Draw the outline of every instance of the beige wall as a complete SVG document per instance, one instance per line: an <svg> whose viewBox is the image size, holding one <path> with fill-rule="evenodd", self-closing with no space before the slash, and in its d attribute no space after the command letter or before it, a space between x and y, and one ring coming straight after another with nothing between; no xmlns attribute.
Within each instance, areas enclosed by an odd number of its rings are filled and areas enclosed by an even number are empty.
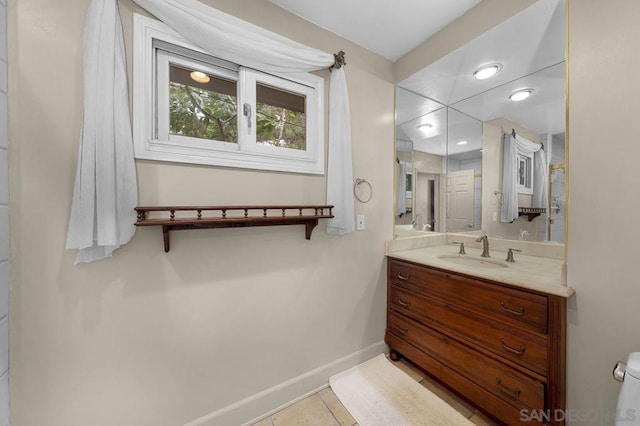
<svg viewBox="0 0 640 426"><path fill-rule="evenodd" d="M516 133L532 141L539 140L539 135L513 121L503 118L499 118L483 123L483 147L482 166L483 170L482 181L482 228L488 235L503 238L518 239L520 230L526 230L529 234L526 240L539 240L540 228L543 224L539 217L530 222L526 216L522 216L511 223L500 223L500 208L499 201L494 193L502 190L503 134L515 129ZM531 206L533 196L524 194L518 194L518 205L524 207ZM497 213L497 222L493 221L494 212Z"/></svg>
<svg viewBox="0 0 640 426"><path fill-rule="evenodd" d="M351 100L354 177L366 178L375 188L370 204L356 204L356 213L365 213L367 229L344 237L327 237L324 223L316 229L310 242L305 240L302 226L188 231L173 233L171 253L164 254L160 229L139 229L131 243L117 251L113 259L74 267L75 253L64 248L77 156L82 100L82 31L88 0L23 0L10 2L11 223L12 277L11 336L11 413L13 426L180 425L240 401L240 406L216 417L221 424L239 424L326 383L326 375L345 368L383 350L385 289L384 240L392 238L393 122L394 89L390 62L261 0L210 0L215 7L329 53L343 49L347 55L347 74ZM203 204L317 203L325 201L324 177L138 161L140 204ZM132 3L120 0L129 56L131 52ZM280 384L279 391L256 396L255 401L241 401Z"/></svg>
<svg viewBox="0 0 640 426"><path fill-rule="evenodd" d="M637 269L640 228L628 220L640 207L637 160L640 155L640 86L637 82L637 70L640 66L640 50L637 43L640 38L640 2L633 0L570 0L569 5L569 146L569 188L568 283L577 290L569 305L568 346L568 406L573 409L592 410L595 416L584 425L613 424L612 415L620 386L610 377L613 366L617 360L625 360L630 351L640 351L639 322L640 280Z"/></svg>

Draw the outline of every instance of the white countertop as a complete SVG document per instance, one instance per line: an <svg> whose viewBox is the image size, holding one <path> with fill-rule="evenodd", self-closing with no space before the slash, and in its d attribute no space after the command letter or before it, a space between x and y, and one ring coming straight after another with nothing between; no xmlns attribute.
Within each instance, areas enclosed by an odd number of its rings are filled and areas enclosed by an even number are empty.
<svg viewBox="0 0 640 426"><path fill-rule="evenodd" d="M525 289L529 289L569 298L575 291L571 288L563 284L562 275L563 261L556 259L525 255L514 252L515 262L503 262L507 254L503 252L490 251L491 260L497 261L508 266L501 268L486 268L479 266L468 266L456 264L449 260L439 258L439 256L454 255L458 254L458 245L439 245L431 247L419 248L392 252L385 254L389 257L435 267L513 285ZM466 248L467 256L480 259L481 250L476 248Z"/></svg>

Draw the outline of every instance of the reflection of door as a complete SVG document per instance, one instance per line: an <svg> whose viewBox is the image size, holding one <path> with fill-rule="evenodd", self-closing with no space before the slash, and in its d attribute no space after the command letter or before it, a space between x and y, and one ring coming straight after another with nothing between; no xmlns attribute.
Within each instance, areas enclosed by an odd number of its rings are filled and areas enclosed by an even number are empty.
<svg viewBox="0 0 640 426"><path fill-rule="evenodd" d="M468 231L473 229L474 206L474 169L454 172L449 172L447 176L447 231L451 232Z"/></svg>
<svg viewBox="0 0 640 426"><path fill-rule="evenodd" d="M439 204L438 199L439 189L439 175L432 173L428 173L415 170L414 173L414 218L419 214L421 216L423 223L429 225L425 230L430 231L437 231L439 226L438 214Z"/></svg>

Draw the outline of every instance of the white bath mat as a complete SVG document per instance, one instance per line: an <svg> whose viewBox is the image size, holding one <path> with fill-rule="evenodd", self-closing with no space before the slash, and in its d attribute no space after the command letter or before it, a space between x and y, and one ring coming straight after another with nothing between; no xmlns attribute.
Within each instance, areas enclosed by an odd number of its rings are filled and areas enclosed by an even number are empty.
<svg viewBox="0 0 640 426"><path fill-rule="evenodd" d="M331 377L329 381L332 389L360 426L407 426L411 425L420 426L434 425L439 426L471 425L471 422L442 400L391 363L383 353L370 360L351 369Z"/></svg>

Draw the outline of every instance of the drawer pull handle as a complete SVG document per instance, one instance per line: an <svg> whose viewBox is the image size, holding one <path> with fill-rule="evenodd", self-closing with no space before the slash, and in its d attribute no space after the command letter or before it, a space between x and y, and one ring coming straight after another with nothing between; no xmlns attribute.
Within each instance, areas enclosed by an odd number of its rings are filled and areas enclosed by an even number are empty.
<svg viewBox="0 0 640 426"><path fill-rule="evenodd" d="M410 330L407 328L403 328L400 324L396 324L396 327L401 334L405 334Z"/></svg>
<svg viewBox="0 0 640 426"><path fill-rule="evenodd" d="M400 297L398 297L398 302L402 307L407 308L412 305L410 301L405 301Z"/></svg>
<svg viewBox="0 0 640 426"><path fill-rule="evenodd" d="M507 345L504 338L500 338L501 342L503 348L509 352L519 355L521 355L525 353L526 347L522 345L521 345L519 349L516 349L511 347Z"/></svg>
<svg viewBox="0 0 640 426"><path fill-rule="evenodd" d="M514 392L503 385L502 384L502 379L500 378L496 378L497 384L497 386L500 392L515 399L519 399L520 393L521 395L521 390L517 387Z"/></svg>
<svg viewBox="0 0 640 426"><path fill-rule="evenodd" d="M408 281L410 278L410 274L406 273L407 274L399 273L397 275L398 279L402 280L403 281Z"/></svg>
<svg viewBox="0 0 640 426"><path fill-rule="evenodd" d="M524 315L525 309L524 307L520 307L518 311L510 309L505 305L505 303L501 301L500 303L501 307L502 310L506 312L517 316L521 316Z"/></svg>

